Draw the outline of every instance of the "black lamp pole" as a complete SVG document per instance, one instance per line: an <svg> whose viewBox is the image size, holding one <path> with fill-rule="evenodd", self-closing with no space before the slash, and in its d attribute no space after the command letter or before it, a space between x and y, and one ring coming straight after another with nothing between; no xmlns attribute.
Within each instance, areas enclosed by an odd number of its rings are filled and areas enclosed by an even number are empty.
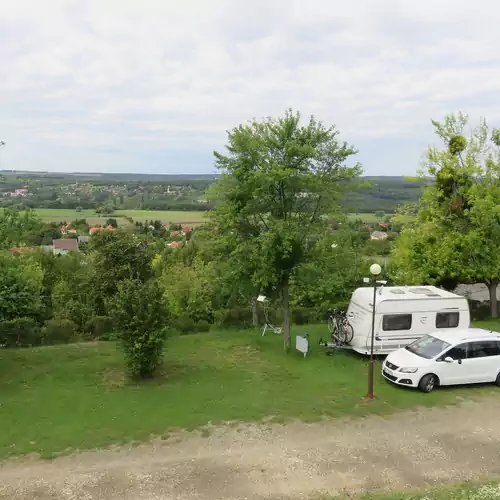
<svg viewBox="0 0 500 500"><path fill-rule="evenodd" d="M376 264L372 264L370 268L370 273L372 274L373 282L373 293L372 316L371 341L370 350L370 357L368 373L368 391L365 399L374 399L374 353L375 322L376 302L377 277L380 273L381 269L380 265Z"/></svg>
<svg viewBox="0 0 500 500"><path fill-rule="evenodd" d="M374 342L375 320L375 312L376 292L376 288L377 280L375 275L373 278L373 298L372 317L371 340L370 353L370 357L368 373L368 386L367 399L374 399L374 358L373 354L374 348Z"/></svg>

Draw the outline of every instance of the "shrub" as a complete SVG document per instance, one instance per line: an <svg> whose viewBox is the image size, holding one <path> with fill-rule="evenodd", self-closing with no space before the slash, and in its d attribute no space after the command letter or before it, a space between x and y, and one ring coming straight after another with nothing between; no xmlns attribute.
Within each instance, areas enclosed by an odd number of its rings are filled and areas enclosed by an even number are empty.
<svg viewBox="0 0 500 500"><path fill-rule="evenodd" d="M36 322L31 318L18 318L11 320L2 322L0 325L0 346L7 347L17 347L39 345L41 341L41 334L40 329Z"/></svg>
<svg viewBox="0 0 500 500"><path fill-rule="evenodd" d="M137 280L124 280L118 286L118 292L111 302L111 306L115 324L121 338L128 370L131 378L149 378L153 376L157 367L161 364L166 331L164 327L167 318L162 293L154 279L144 282Z"/></svg>
<svg viewBox="0 0 500 500"><path fill-rule="evenodd" d="M192 318L188 316L182 316L175 319L172 325L173 329L177 331L181 334L185 334L205 332L209 331L211 325L206 321L196 321Z"/></svg>
<svg viewBox="0 0 500 500"><path fill-rule="evenodd" d="M238 328L252 328L252 311L250 305L248 308L240 307L229 309L222 309L215 311L214 320L215 325L225 328L237 327Z"/></svg>
<svg viewBox="0 0 500 500"><path fill-rule="evenodd" d="M66 319L52 319L46 321L42 330L43 342L45 344L51 344L68 343L77 340L78 327L73 321Z"/></svg>
<svg viewBox="0 0 500 500"><path fill-rule="evenodd" d="M491 312L490 305L490 301L486 301L482 302L476 300L468 299L471 318L473 320L483 320L489 318Z"/></svg>
<svg viewBox="0 0 500 500"><path fill-rule="evenodd" d="M318 322L318 317L319 316L313 309L299 307L291 308L292 323L299 325Z"/></svg>
<svg viewBox="0 0 500 500"><path fill-rule="evenodd" d="M96 316L91 318L86 322L85 326L85 330L93 339L106 340L116 340L117 336L113 332L113 321L111 317L107 316Z"/></svg>

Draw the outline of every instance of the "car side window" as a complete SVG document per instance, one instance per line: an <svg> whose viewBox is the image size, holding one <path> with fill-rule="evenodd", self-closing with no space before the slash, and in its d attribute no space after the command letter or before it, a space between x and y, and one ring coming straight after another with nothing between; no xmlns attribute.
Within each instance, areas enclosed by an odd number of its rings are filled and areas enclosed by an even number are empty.
<svg viewBox="0 0 500 500"><path fill-rule="evenodd" d="M470 358L478 358L494 356L500 356L500 342L496 341L477 341L469 343L468 356Z"/></svg>
<svg viewBox="0 0 500 500"><path fill-rule="evenodd" d="M443 354L442 359L447 358L445 357L450 357L454 360L463 360L467 358L467 344L465 343L456 346L452 348L445 353Z"/></svg>

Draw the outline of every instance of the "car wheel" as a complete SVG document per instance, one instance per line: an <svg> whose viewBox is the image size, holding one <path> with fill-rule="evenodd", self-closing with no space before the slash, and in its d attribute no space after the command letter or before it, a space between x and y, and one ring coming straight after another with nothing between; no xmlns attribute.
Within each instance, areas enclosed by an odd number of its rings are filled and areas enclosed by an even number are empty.
<svg viewBox="0 0 500 500"><path fill-rule="evenodd" d="M497 376L495 383L496 385L500 387L500 372Z"/></svg>
<svg viewBox="0 0 500 500"><path fill-rule="evenodd" d="M436 376L433 374L430 374L423 376L419 383L419 388L422 392L429 393L438 385L438 381Z"/></svg>

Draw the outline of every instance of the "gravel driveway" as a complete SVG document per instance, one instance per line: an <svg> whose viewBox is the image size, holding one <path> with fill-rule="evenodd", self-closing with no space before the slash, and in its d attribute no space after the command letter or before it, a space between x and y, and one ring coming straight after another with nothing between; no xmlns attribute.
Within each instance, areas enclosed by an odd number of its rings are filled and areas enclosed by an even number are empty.
<svg viewBox="0 0 500 500"><path fill-rule="evenodd" d="M0 467L0 499L83 500L195 499L199 500L252 499L304 499L323 493L337 494L343 491L354 492L366 489L419 486L474 477L486 473L500 474L500 393L474 402L463 402L460 406L400 413L384 418L375 416L347 421L330 420L312 424L292 423L285 425L245 425L214 428L207 438L197 433L177 435L166 441L151 442L134 448L129 447L108 451L87 452L50 461L24 459L5 462Z"/></svg>

